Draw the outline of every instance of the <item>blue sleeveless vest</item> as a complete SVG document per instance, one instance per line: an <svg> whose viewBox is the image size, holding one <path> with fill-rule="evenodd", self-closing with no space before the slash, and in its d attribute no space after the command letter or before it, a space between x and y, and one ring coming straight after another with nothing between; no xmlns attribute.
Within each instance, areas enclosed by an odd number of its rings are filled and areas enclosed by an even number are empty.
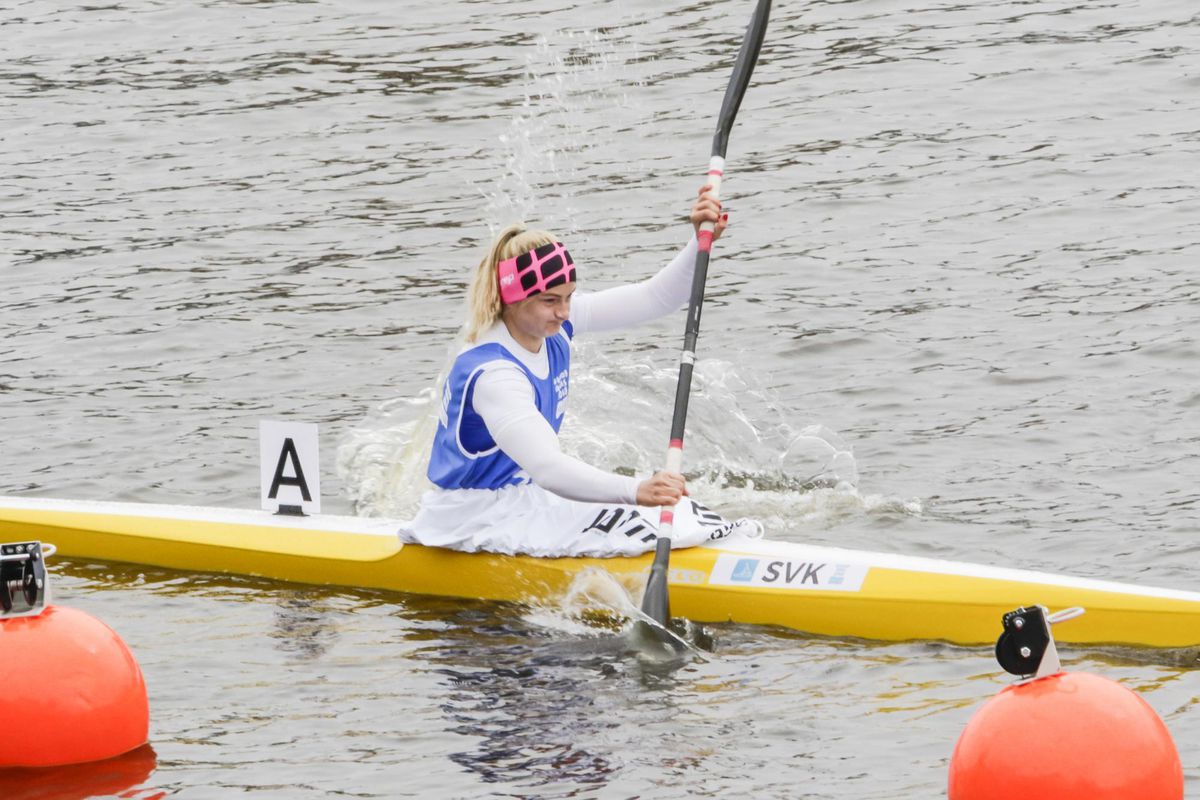
<svg viewBox="0 0 1200 800"><path fill-rule="evenodd" d="M427 474L434 484L445 489L498 489L505 486L531 482L518 465L498 448L472 404L475 383L487 363L499 360L509 361L519 367L533 385L536 407L557 433L562 423L561 407L567 398L569 386L570 340L574 333L569 320L562 325L566 336L554 335L544 339L550 369L545 379L538 378L518 359L499 343L485 343L461 353L456 359L444 384L439 426L435 434Z"/></svg>

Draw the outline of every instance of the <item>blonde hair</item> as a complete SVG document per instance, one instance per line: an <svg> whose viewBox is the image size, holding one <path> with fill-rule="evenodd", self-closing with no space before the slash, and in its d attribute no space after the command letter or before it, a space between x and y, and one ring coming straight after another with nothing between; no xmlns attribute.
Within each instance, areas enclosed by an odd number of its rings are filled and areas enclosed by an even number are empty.
<svg viewBox="0 0 1200 800"><path fill-rule="evenodd" d="M497 266L501 261L515 257L543 245L555 243L557 239L550 233L538 230L527 230L523 223L515 223L503 229L491 245L487 253L475 271L467 296L468 316L466 326L466 342L474 343L479 334L501 317L502 307L498 285Z"/></svg>

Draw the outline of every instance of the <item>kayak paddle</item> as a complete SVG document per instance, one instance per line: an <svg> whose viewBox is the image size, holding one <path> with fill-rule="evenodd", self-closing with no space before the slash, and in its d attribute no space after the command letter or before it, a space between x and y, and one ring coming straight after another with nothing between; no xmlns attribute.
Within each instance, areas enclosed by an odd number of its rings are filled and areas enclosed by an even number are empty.
<svg viewBox="0 0 1200 800"><path fill-rule="evenodd" d="M704 222L697 235L699 246L696 258L678 379L666 466L667 471L681 472L683 440L703 300L714 229L714 223ZM714 138L708 174L713 196L719 198L729 134L757 61L766 30L772 0L759 0L746 32L723 101ZM642 603L642 611L664 628L669 620L668 573L674 515L674 508L662 507L660 514L659 536L654 559ZM672 641L665 633L644 622L639 622L642 632L661 642L668 643Z"/></svg>

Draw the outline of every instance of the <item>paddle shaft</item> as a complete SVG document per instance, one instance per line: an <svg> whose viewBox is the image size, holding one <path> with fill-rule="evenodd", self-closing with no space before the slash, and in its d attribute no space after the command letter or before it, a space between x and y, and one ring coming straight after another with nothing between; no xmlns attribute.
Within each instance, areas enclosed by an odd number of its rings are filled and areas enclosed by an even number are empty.
<svg viewBox="0 0 1200 800"><path fill-rule="evenodd" d="M683 444L692 378L698 341L707 274L715 225L710 222L703 222L698 233L698 249L693 275L692 287L675 397L675 402L666 461L666 470L682 472ZM715 155L711 158L708 179L713 197L719 199L724 163L723 155ZM660 538L670 539L673 528L674 510L670 507L663 507L660 512Z"/></svg>
<svg viewBox="0 0 1200 800"><path fill-rule="evenodd" d="M703 222L698 233L698 249L695 264L673 414L666 464L666 470L682 472L683 442L708 269L715 226L713 222ZM771 0L759 0L746 32L723 101L714 138L707 178L713 198L719 199L724 173L728 138L757 60L768 22ZM660 512L659 538L667 540L667 551L673 530L674 508L664 506Z"/></svg>

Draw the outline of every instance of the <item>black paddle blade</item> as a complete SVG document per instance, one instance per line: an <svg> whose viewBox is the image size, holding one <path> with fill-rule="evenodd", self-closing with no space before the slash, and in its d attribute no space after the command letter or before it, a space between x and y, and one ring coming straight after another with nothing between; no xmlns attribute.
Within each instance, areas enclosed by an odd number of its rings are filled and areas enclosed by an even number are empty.
<svg viewBox="0 0 1200 800"><path fill-rule="evenodd" d="M656 550L643 598L641 609L645 614L665 628L670 619L669 598L667 583L667 576L671 545L670 539L658 538L656 546Z"/></svg>
<svg viewBox="0 0 1200 800"><path fill-rule="evenodd" d="M727 148L728 138L741 103L747 89L763 43L771 9L771 0L758 0L755 11L747 28L723 101L713 142L712 154L724 157Z"/></svg>
<svg viewBox="0 0 1200 800"><path fill-rule="evenodd" d="M667 627L670 620L669 597L667 582L668 567L671 544L669 538L660 538L657 540L655 557L649 574L641 608L644 614L658 624L653 624L640 619L635 624L635 638L642 641L657 643L678 652L684 647L680 641L668 632Z"/></svg>

